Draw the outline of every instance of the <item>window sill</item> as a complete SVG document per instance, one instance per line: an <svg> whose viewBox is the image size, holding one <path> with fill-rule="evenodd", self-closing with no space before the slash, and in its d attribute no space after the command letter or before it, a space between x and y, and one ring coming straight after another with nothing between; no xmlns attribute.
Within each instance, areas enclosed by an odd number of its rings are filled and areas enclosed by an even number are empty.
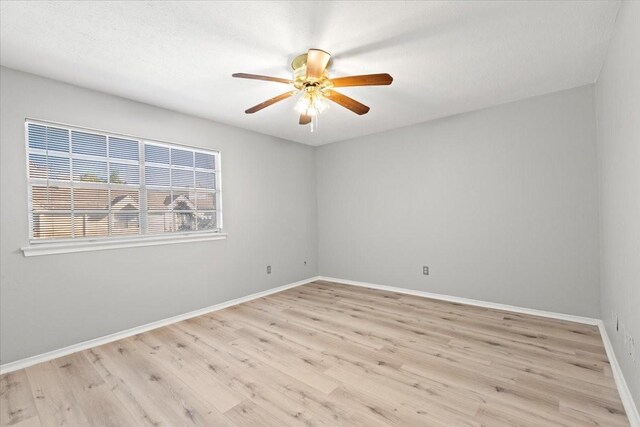
<svg viewBox="0 0 640 427"><path fill-rule="evenodd" d="M71 242L43 243L34 243L21 249L25 257L68 253L115 249L135 247L197 242L217 240L222 240L227 238L227 233L210 233L208 234L191 234L164 236L126 238L110 240L98 240Z"/></svg>

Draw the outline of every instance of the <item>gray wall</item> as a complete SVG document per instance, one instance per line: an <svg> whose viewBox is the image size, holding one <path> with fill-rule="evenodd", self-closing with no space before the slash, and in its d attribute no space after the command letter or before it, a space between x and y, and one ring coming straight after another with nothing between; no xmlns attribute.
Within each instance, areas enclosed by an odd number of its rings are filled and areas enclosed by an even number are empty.
<svg viewBox="0 0 640 427"><path fill-rule="evenodd" d="M596 153L593 87L588 86L321 147L317 150L319 268L322 275L572 314L599 317L599 281ZM422 276L422 265L429 265L430 276Z"/></svg>
<svg viewBox="0 0 640 427"><path fill-rule="evenodd" d="M1 91L0 175L1 181L0 310L1 362L5 363L182 313L317 275L316 205L314 148L207 121L8 69L2 67L0 71ZM19 248L28 243L24 127L25 116L144 137L221 150L225 231L230 234L227 240L24 258ZM266 276L266 264L272 265L273 274Z"/></svg>
<svg viewBox="0 0 640 427"><path fill-rule="evenodd" d="M600 184L601 286L601 306L602 316L619 362L636 403L640 408L640 24L640 2L622 2L606 60L596 87L597 133ZM630 358L631 346L625 343L625 336L634 338L635 346L635 362ZM619 327L616 331L616 316L619 320Z"/></svg>

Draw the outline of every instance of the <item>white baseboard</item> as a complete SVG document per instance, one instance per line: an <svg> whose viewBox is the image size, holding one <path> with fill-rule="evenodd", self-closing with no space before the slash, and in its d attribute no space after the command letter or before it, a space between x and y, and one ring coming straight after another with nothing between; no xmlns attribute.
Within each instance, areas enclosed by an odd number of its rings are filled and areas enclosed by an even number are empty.
<svg viewBox="0 0 640 427"><path fill-rule="evenodd" d="M613 347L610 340L603 321L599 320L598 322L598 326L613 373L614 379L622 401L626 413L630 423L631 427L640 427L640 415L634 401L614 352Z"/></svg>
<svg viewBox="0 0 640 427"><path fill-rule="evenodd" d="M389 286L329 277L320 276L315 280L323 280L350 285L406 294L451 302L483 307L520 313L544 317L586 324L593 325L598 325L599 319L546 311L503 304L447 295Z"/></svg>
<svg viewBox="0 0 640 427"><path fill-rule="evenodd" d="M409 289L369 283L323 276L319 276L314 280L320 280L399 293L477 306L514 312L592 325L598 326L613 373L615 382L630 423L631 427L640 427L640 417L629 389L617 360L603 322L599 319L565 314L521 307L495 303L465 298L432 293Z"/></svg>
<svg viewBox="0 0 640 427"><path fill-rule="evenodd" d="M147 324L86 341L59 349L0 365L0 375L28 367L40 363L98 346L132 336L178 322L243 303L275 293L306 284L318 279L318 276L270 289L193 311L153 322Z"/></svg>

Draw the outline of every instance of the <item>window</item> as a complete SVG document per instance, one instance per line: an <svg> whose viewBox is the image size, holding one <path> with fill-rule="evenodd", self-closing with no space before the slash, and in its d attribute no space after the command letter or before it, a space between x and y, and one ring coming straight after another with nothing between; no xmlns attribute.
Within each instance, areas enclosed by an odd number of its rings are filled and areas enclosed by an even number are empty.
<svg viewBox="0 0 640 427"><path fill-rule="evenodd" d="M219 173L220 157L219 152L199 149L32 120L26 120L26 138L28 158L30 237L32 243L126 238L210 233L220 233L221 225Z"/></svg>

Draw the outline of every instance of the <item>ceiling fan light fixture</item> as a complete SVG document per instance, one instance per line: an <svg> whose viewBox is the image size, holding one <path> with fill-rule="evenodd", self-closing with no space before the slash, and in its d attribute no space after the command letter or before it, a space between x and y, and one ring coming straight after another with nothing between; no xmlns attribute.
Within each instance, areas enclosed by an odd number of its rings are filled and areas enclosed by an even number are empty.
<svg viewBox="0 0 640 427"><path fill-rule="evenodd" d="M319 90L315 89L311 90L304 90L296 104L295 109L298 113L310 116L316 116L324 112L329 106L329 105L326 99Z"/></svg>

